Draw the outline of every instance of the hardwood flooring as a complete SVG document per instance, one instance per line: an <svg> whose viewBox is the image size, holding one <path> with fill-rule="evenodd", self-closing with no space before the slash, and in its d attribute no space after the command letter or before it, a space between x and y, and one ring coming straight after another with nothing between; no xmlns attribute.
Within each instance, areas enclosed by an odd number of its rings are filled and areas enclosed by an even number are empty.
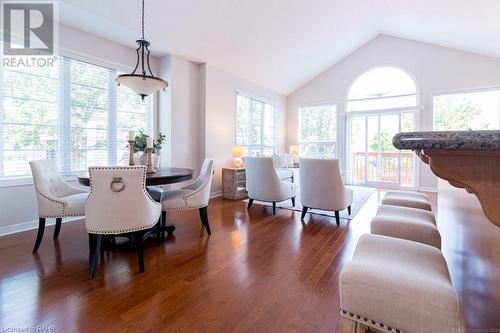
<svg viewBox="0 0 500 333"><path fill-rule="evenodd" d="M63 224L59 241L52 240L52 228L48 228L37 255L30 254L37 231L31 231L0 238L0 326L9 328L44 325L54 325L56 332L198 332L239 332L243 331L262 332L334 332L338 330L339 313L338 276L343 265L350 260L359 235L369 231L369 221L375 213L382 194L376 190L352 222L342 221L338 228L334 219L316 215L306 217L306 223L300 222L300 212L278 209L276 215L271 215L272 208L254 204L248 213L245 202L219 199L212 200L208 210L212 235L208 236L200 223L198 211L168 213L168 220L177 226L176 234L158 247L153 239L147 243L145 254L145 273L139 275L136 252L125 248L106 251L102 256L95 279L91 281L87 280L88 258L88 242L83 221ZM497 318L485 318L486 324L495 322ZM434 205L437 199L432 195Z"/></svg>

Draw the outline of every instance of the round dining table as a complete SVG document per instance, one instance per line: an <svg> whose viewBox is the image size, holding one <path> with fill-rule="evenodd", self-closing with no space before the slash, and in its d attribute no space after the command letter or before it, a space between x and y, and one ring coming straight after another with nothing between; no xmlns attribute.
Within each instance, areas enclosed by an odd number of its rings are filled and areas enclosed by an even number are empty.
<svg viewBox="0 0 500 333"><path fill-rule="evenodd" d="M155 173L146 173L146 186L164 185L177 183L186 181L192 179L194 171L193 169L185 168L168 167L164 168L160 168ZM77 176L79 183L85 186L90 186L90 181L88 173L80 175Z"/></svg>
<svg viewBox="0 0 500 333"><path fill-rule="evenodd" d="M146 173L146 186L150 186L165 185L177 183L186 181L192 179L194 171L193 169L186 168L168 167L158 169L155 173ZM90 186L90 181L88 173L77 175L78 182L85 186ZM170 236L175 230L175 225L166 225L164 229Z"/></svg>

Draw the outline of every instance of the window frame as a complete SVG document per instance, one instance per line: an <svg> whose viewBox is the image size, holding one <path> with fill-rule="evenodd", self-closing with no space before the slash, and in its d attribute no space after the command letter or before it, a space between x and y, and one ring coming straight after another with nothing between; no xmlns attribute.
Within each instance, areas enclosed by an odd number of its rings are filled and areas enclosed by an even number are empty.
<svg viewBox="0 0 500 333"><path fill-rule="evenodd" d="M297 122L297 144L299 148L299 155L300 153L300 148L301 144L329 144L333 143L335 146L335 157L333 158L338 158L339 154L339 134L340 130L339 125L339 119L340 114L339 109L339 103L336 101L331 100L331 101L316 102L304 103L297 104L296 108ZM310 107L318 107L320 106L335 106L335 117L336 133L334 142L330 141L314 141L302 142L300 137L301 135L301 122L300 109Z"/></svg>
<svg viewBox="0 0 500 333"><path fill-rule="evenodd" d="M103 68L108 71L108 83L107 81L108 95L106 108L107 120L107 127L106 131L107 143L106 147L107 153L107 163L118 163L119 156L114 156L119 149L117 146L118 140L116 136L117 128L117 119L118 113L117 102L118 88L114 79L117 72L129 72L132 68L118 64L92 58L66 51L58 50L56 66L59 66L58 81L59 96L57 101L58 129L57 128L58 154L57 158L62 178L68 181L76 181L75 175L82 172L82 170L70 170L71 166L71 143L70 139L71 125L71 97L70 93L71 89L71 83L68 79L70 72L70 62L75 61L82 62L86 64ZM32 185L33 181L31 173L20 175L5 177L0 175L0 188ZM148 98L147 105L145 130L148 134L152 132L156 133L154 123L157 111L156 92ZM4 133L4 124L3 120L4 112L4 81L3 79L4 71L3 67L0 67L0 120L0 133ZM4 148L3 135L0 135L0 172L3 168L3 160ZM3 49L0 47L0 56L3 56ZM69 72L63 72L63 68ZM116 137L112 137L114 132ZM0 39L0 46L2 42Z"/></svg>
<svg viewBox="0 0 500 333"><path fill-rule="evenodd" d="M244 156L252 156L251 154L247 154L253 149L260 149L261 153L259 156L267 156L262 153L265 149L272 149L274 154L277 150L277 128L276 130L278 108L274 102L268 99L245 92L240 90L236 90L235 99L235 111L234 122L235 126L234 139L234 144L239 145L245 148L247 155ZM273 108L273 146L265 145L264 144L264 124L265 117L262 113L260 124L261 130L260 140L261 144L257 145L251 144L252 140L252 112L251 105L252 101L258 102L263 104L263 112L266 104ZM239 144L237 141L238 135L238 96L248 98L250 103L248 119L248 145Z"/></svg>
<svg viewBox="0 0 500 333"><path fill-rule="evenodd" d="M459 94L476 93L492 91L498 91L500 95L500 85L493 85L491 86L478 87L470 88L457 89L445 90L436 90L431 93L430 107L431 111L431 128L430 130L434 131L435 120L434 97L441 96ZM500 116L499 119L499 123L498 125L500 129Z"/></svg>
<svg viewBox="0 0 500 333"><path fill-rule="evenodd" d="M399 114L400 120L403 113L414 113L414 117L415 125L414 130L418 132L421 128L421 113L423 109L421 90L419 83L415 76L412 72L405 68L390 64L383 63L374 67L368 68L361 71L350 83L344 93L344 104L341 112L338 116L342 118L342 131L345 135L342 145L342 153L343 159L342 164L346 171L348 181L352 184L352 172L349 160L350 150L349 146L350 128L350 121L351 117L361 116L365 117L374 116L392 115ZM355 82L368 72L374 69L386 67L393 68L403 72L411 78L415 86L415 90L416 106L411 106L375 109L356 111L348 111L349 95L351 89ZM413 160L414 160L413 179L413 185L403 186L398 181L398 184L391 184L383 182L371 182L359 183L358 185L386 188L396 188L413 189L419 187L421 174L420 166L414 155ZM399 161L399 168L401 168L401 164ZM402 176L399 173L398 177Z"/></svg>

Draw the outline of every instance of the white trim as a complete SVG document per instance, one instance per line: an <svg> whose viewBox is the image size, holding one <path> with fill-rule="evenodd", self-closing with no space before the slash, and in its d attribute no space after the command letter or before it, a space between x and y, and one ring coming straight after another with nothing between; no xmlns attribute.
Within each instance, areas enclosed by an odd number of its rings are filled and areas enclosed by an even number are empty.
<svg viewBox="0 0 500 333"><path fill-rule="evenodd" d="M489 86L485 86L470 88L453 89L449 90L440 90L432 91L431 93L431 97L443 95L453 94L468 93L478 92L489 91L500 90L500 85L493 85Z"/></svg>
<svg viewBox="0 0 500 333"><path fill-rule="evenodd" d="M30 230L37 229L39 221L35 219L35 221L24 222L22 223L0 227L0 237ZM63 218L62 223L65 223L77 221L84 219L84 217L69 217L67 218ZM50 226L55 224L55 218L47 218L45 227Z"/></svg>
<svg viewBox="0 0 500 333"><path fill-rule="evenodd" d="M438 188L436 187L426 187L420 186L419 188L418 186L418 191L429 192L436 193L438 192Z"/></svg>

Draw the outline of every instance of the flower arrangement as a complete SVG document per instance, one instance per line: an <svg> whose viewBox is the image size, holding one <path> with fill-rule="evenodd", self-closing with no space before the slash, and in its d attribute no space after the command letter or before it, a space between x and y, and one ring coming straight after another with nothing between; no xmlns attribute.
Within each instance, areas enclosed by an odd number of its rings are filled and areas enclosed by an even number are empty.
<svg viewBox="0 0 500 333"><path fill-rule="evenodd" d="M134 152L145 152L146 150L147 142L147 138L150 136L146 134L141 130L138 135L135 136L135 139ZM159 134L158 139L153 141L153 153L158 152L156 151L160 150L162 145L165 141L166 136L164 134L160 133Z"/></svg>

